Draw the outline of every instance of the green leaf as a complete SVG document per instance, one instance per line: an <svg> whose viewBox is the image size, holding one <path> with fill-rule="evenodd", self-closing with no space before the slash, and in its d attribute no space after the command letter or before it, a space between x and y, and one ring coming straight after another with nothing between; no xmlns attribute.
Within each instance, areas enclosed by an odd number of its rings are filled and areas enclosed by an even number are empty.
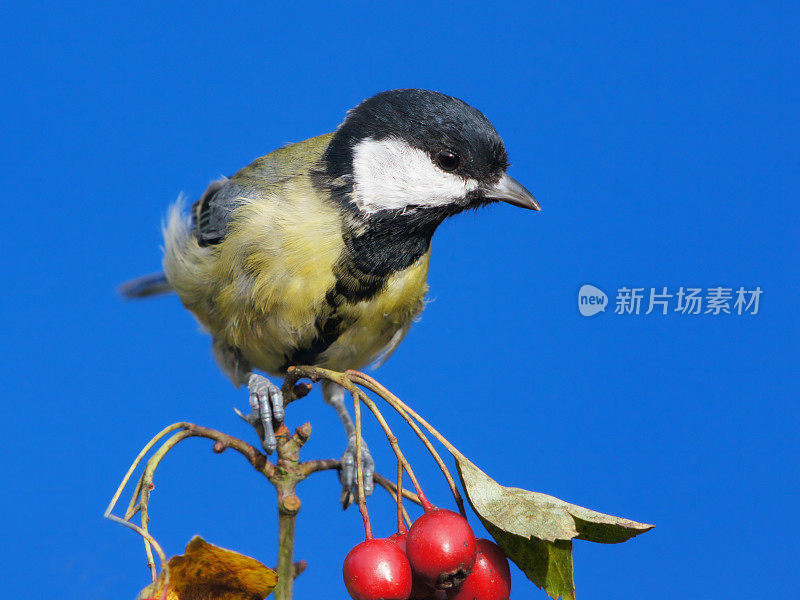
<svg viewBox="0 0 800 600"><path fill-rule="evenodd" d="M557 599L560 595L563 600L575 600L571 540L560 540L552 543L535 538L526 538L506 532L481 518L485 527L510 559L524 572L529 579L542 589L552 598Z"/></svg>
<svg viewBox="0 0 800 600"><path fill-rule="evenodd" d="M463 456L454 455L460 477L468 499L479 518L498 544L537 586L544 589L553 598L560 596L565 600L574 600L574 589L571 539L575 538L602 543L619 543L651 529L651 525L605 514L565 502L552 496L526 490L501 486Z"/></svg>

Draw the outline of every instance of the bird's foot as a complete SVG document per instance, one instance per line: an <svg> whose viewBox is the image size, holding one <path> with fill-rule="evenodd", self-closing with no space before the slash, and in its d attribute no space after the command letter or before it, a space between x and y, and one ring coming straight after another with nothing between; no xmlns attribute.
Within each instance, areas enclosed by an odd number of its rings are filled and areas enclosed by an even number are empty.
<svg viewBox="0 0 800 600"><path fill-rule="evenodd" d="M243 418L256 428L261 438L262 445L267 454L274 452L277 446L274 426L283 422L285 414L283 397L280 387L276 385L263 376L254 373L249 376L248 384L250 405L252 413Z"/></svg>
<svg viewBox="0 0 800 600"><path fill-rule="evenodd" d="M341 468L339 472L339 477L342 488L341 501L344 509L357 500L357 468L356 435L350 435L347 446L341 460ZM362 455L361 460L363 472L364 491L365 495L370 495L373 491L374 462L366 443L362 440L361 451Z"/></svg>

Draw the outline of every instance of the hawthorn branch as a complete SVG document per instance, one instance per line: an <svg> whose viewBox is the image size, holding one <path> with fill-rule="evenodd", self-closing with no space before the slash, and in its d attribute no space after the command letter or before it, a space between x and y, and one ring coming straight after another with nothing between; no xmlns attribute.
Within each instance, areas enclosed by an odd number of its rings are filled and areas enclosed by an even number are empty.
<svg viewBox="0 0 800 600"><path fill-rule="evenodd" d="M156 548L168 582L169 570L164 553L148 531L149 515L148 508L156 469L169 452L182 441L191 437L200 437L213 441L213 452L220 454L231 448L243 456L254 469L266 477L276 490L278 514L278 582L274 592L276 600L291 600L294 579L305 569L305 561L294 562L293 557L296 518L302 505L296 493L296 485L313 473L330 470L342 470L341 461L334 459L323 459L300 462L299 452L311 436L311 426L307 423L299 427L291 434L283 423L275 432L277 441L277 459L272 463L265 454L251 444L217 430L187 422L180 422L169 426L157 434L143 449L134 461L112 499L105 516L138 531L144 537L149 564L155 580L156 575L151 546ZM406 471L419 491L418 484L410 465L402 454L395 438L374 402L354 384L364 385L385 398L383 388L376 389L357 372L339 373L311 367L297 367L289 370L282 387L285 406L308 394L311 388L310 383L300 383L300 379L311 379L312 383L324 378L340 383L353 394L355 401L363 401L378 420L397 455L402 469ZM110 513L135 470L147 454L170 433L147 462L141 476L138 480L123 519ZM424 497L403 488L376 472L372 480L382 487L396 500L407 521L408 515L398 499L405 498L423 507L426 503ZM432 450L430 443L409 416L417 416L392 396L388 401L412 427L428 449ZM130 521L138 513L141 519L141 527ZM433 449L434 457L446 473L446 468Z"/></svg>

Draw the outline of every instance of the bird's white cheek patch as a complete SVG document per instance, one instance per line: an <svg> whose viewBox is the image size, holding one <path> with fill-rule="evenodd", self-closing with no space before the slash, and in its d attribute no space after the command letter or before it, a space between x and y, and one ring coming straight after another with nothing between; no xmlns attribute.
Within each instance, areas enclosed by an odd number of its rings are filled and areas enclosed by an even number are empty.
<svg viewBox="0 0 800 600"><path fill-rule="evenodd" d="M390 209L400 209L413 206L426 207L441 206L459 201L478 186L478 181L466 179L438 168L424 151L410 146L402 140L391 138L376 140L370 138L359 142L354 148L353 166L354 170L354 194L357 207L367 213Z"/></svg>

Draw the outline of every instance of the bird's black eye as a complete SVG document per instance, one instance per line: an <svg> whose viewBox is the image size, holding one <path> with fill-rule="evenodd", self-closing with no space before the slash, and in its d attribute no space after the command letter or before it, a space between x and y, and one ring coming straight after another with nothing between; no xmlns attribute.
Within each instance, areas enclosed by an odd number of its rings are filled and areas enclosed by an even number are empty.
<svg viewBox="0 0 800 600"><path fill-rule="evenodd" d="M444 150L439 152L436 160L439 167L445 171L451 172L458 168L460 161L459 156L450 150Z"/></svg>

